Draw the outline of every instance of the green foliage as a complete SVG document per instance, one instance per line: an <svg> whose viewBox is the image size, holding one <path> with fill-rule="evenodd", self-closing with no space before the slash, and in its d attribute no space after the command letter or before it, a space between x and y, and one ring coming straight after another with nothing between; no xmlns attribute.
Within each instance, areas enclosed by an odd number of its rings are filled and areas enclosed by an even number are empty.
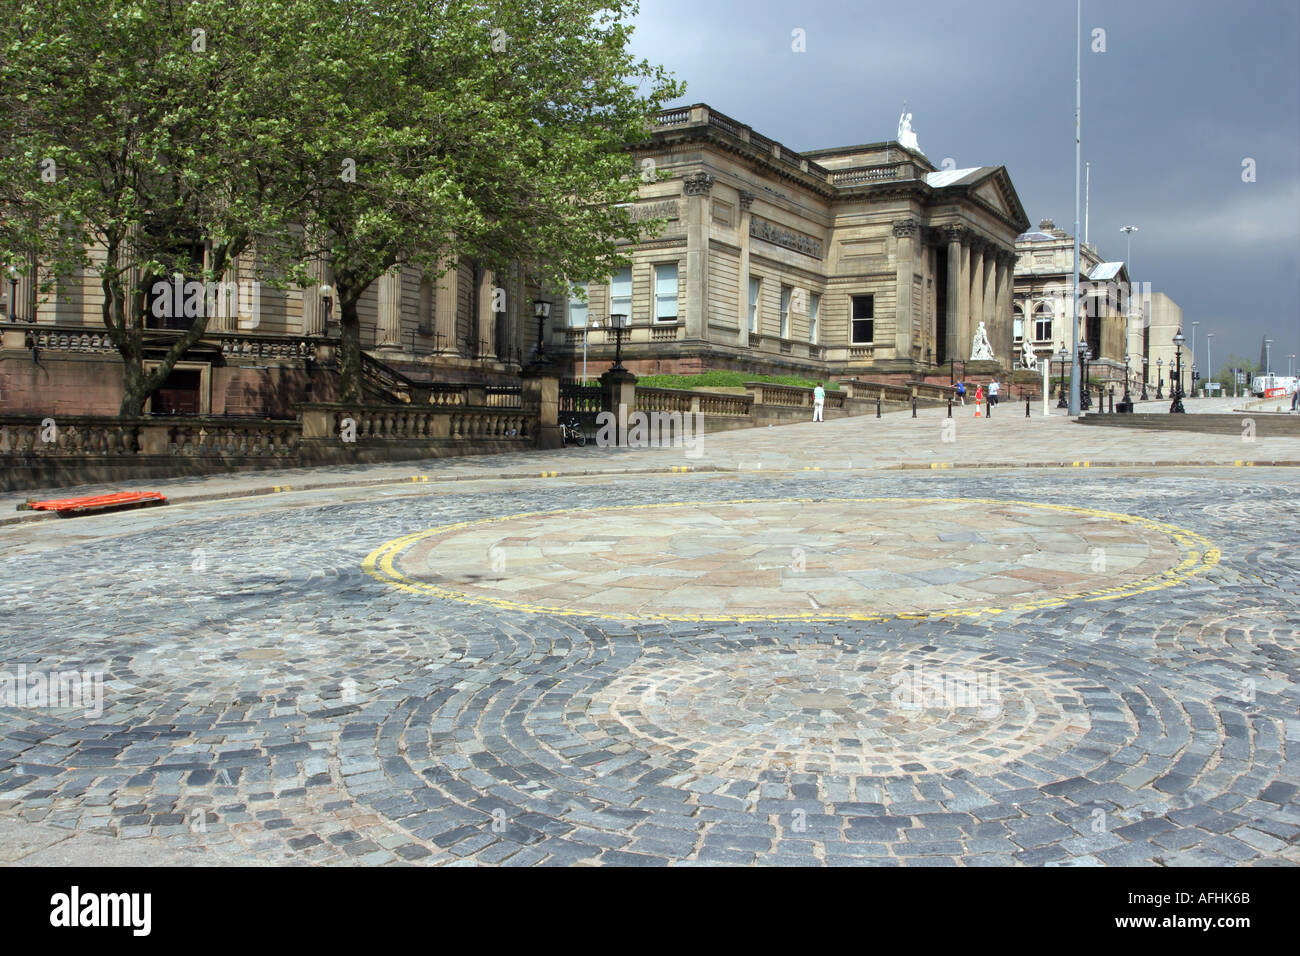
<svg viewBox="0 0 1300 956"><path fill-rule="evenodd" d="M670 375L666 374L645 376L638 378L638 385L646 387L689 390L701 387L741 387L747 382L755 382L813 388L819 380L790 376L758 375L740 372L721 370L713 370L706 372L688 375ZM824 390L839 390L838 384L821 379Z"/></svg>

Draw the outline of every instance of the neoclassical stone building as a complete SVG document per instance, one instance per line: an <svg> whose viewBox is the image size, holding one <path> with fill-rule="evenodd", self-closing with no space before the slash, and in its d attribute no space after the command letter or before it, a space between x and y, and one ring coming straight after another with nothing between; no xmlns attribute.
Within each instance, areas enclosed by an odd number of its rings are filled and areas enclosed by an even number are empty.
<svg viewBox="0 0 1300 956"><path fill-rule="evenodd" d="M1074 342L1071 273L1073 258L1073 237L1049 219L1041 220L1037 229L1017 236L1013 320L1017 361L1021 356L1025 336L1036 357L1057 360L1061 347L1072 353ZM1130 279L1126 262L1103 260L1093 244L1081 243L1079 283L1085 302L1083 339L1088 345L1098 374L1122 376L1125 352L1130 346L1130 329L1141 332L1144 311L1143 298L1136 286L1130 301ZM1134 350L1135 364L1140 368L1140 351ZM1140 335L1131 345L1141 347Z"/></svg>
<svg viewBox="0 0 1300 956"><path fill-rule="evenodd" d="M667 221L661 233L626 249L632 264L612 277L573 277L582 292L563 303L551 338L555 348L564 349L580 375L584 339L589 357L610 355L609 315L628 315L632 326L624 336L624 363L635 372L686 372L715 368L839 377L906 379L948 373L945 362L969 359L974 332L983 321L999 364L1011 368L1013 270L1016 260L1015 239L1029 224L1004 166L938 170L919 152L891 141L797 153L702 103L662 112L650 141L636 153L646 174L634 215Z"/></svg>
<svg viewBox="0 0 1300 956"><path fill-rule="evenodd" d="M515 383L538 344L533 301L551 301L545 348L579 376L585 344L592 378L609 365L616 351L608 317L626 314L625 363L637 373L715 368L893 380L949 376L949 360L966 361L981 321L1002 369L1013 367L1012 291L1017 237L1029 224L1004 166L937 170L922 153L893 141L796 153L704 104L663 111L637 158L644 173L633 216L664 221L664 229L625 249L632 264L613 276L572 277L583 294L536 288L519 268L499 277L466 259L439 280L399 267L374 283L359 302L364 350L415 382ZM337 316L329 322L329 264L317 264L318 286L280 291L256 281L255 251L226 275L226 289L208 298L208 334L189 350L147 408L148 412L291 418L297 402L332 399L333 378L322 373L321 343L337 333ZM114 414L121 399L122 365L101 324L102 291L93 273L55 279L24 262L15 287L4 282L6 322L0 323L0 410L28 414ZM152 300L146 303L146 356L156 362L191 319L155 315ZM190 256L198 267L208 253L196 242Z"/></svg>

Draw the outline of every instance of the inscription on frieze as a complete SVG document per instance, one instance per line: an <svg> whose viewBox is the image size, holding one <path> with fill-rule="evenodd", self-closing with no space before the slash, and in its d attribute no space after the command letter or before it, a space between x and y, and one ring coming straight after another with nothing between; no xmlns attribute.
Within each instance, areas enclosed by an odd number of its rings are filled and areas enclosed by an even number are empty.
<svg viewBox="0 0 1300 956"><path fill-rule="evenodd" d="M821 241L811 236L786 229L774 223L756 216L751 216L750 225L750 235L815 258L823 258Z"/></svg>
<svg viewBox="0 0 1300 956"><path fill-rule="evenodd" d="M673 199L651 203L633 205L629 210L629 216L632 222L638 222L653 219L675 220L679 218L679 205L677 200Z"/></svg>

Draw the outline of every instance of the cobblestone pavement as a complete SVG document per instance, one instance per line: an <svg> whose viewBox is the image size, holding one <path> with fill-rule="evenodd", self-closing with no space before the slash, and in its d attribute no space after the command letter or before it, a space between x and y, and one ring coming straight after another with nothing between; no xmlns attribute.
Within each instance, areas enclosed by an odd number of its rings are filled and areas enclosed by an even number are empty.
<svg viewBox="0 0 1300 956"><path fill-rule="evenodd" d="M210 502L0 528L0 799L0 862L112 862L145 859L220 864L581 864L1172 865L1300 862L1300 599L1296 599L1298 468L1081 470L720 473L413 484ZM102 698L53 699L45 675L102 674Z"/></svg>

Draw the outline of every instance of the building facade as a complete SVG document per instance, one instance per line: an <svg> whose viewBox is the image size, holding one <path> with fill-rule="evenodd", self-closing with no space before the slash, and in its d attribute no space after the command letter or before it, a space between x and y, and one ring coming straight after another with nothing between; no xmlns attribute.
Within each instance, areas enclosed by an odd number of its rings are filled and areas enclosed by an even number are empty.
<svg viewBox="0 0 1300 956"><path fill-rule="evenodd" d="M633 215L666 223L658 234L626 248L632 264L612 277L574 277L580 292L561 302L552 341L581 375L582 352L605 359L613 352L609 316L630 316L623 347L624 363L635 373L678 373L720 368L825 378L857 376L896 381L949 373L944 363L969 360L975 334L982 322L998 363L1010 369L1012 342L1011 308L1016 237L1029 224L1004 166L938 170L921 154L894 141L796 153L702 103L662 112L649 143L635 153L646 175Z"/></svg>

